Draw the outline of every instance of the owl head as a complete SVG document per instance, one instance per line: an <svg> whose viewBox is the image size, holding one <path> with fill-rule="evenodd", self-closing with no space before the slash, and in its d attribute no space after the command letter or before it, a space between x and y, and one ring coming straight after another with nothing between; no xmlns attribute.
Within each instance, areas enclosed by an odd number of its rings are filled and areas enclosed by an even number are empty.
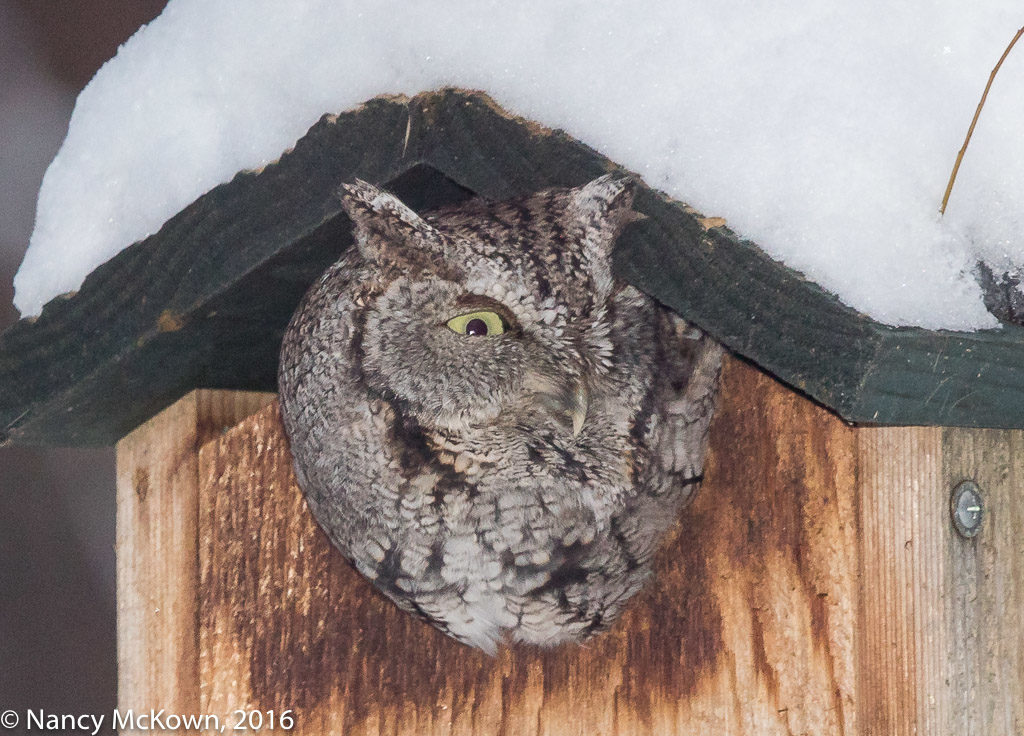
<svg viewBox="0 0 1024 736"><path fill-rule="evenodd" d="M352 331L361 336L358 348L365 385L423 425L452 433L493 422L498 416L549 425L553 431L577 435L585 426L592 383L609 369L612 345L608 337L610 299L620 287L611 274L611 250L619 232L635 216L632 210L633 181L606 175L575 189L552 190L495 204L477 201L421 217L391 194L360 180L341 189L343 205L354 225L357 304L361 307Z"/></svg>

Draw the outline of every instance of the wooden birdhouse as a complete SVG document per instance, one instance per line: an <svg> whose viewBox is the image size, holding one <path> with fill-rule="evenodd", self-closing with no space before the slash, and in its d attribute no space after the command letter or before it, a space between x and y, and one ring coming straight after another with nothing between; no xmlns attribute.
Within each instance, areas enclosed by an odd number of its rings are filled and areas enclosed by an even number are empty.
<svg viewBox="0 0 1024 736"><path fill-rule="evenodd" d="M75 295L52 301L37 320L20 322L0 337L0 425L15 444L117 445L119 712L219 715L228 731L238 722L296 734L745 734L966 734L1020 736L1024 731L1024 334L1017 326L972 334L889 328L857 313L713 220L651 189L639 186L634 206L647 217L628 226L615 253L618 274L701 327L729 348L702 489L659 552L656 576L611 631L582 646L504 649L493 658L455 642L395 608L349 567L316 525L296 484L273 393L281 334L305 288L351 243L350 224L335 193L339 184L357 177L389 188L421 211L480 195L496 200L557 185L577 185L619 167L577 140L506 113L482 94L447 89L411 98L380 97L351 112L323 117L280 161L217 187L94 272Z"/></svg>

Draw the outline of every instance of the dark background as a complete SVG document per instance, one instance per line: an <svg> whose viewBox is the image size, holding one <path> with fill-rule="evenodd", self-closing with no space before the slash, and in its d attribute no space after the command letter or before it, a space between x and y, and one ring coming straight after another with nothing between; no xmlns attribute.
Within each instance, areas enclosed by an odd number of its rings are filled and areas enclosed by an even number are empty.
<svg viewBox="0 0 1024 736"><path fill-rule="evenodd" d="M113 450L0 448L0 710L44 709L58 713L110 713L116 702L116 625L114 539L115 506ZM36 195L45 169L64 137L76 94L95 72L138 27L158 15L166 0L0 0L0 331L19 318L12 302L12 279L27 246L34 219Z"/></svg>

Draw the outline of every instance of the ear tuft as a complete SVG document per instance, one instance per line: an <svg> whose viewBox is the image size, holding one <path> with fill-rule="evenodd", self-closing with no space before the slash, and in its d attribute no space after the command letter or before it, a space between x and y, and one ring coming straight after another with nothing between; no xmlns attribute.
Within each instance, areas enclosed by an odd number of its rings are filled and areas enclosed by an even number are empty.
<svg viewBox="0 0 1024 736"><path fill-rule="evenodd" d="M638 218L632 207L636 182L632 178L608 174L569 191L569 200L566 215L581 234L580 245L588 265L597 301L604 301L612 292L614 283L611 253L617 237L628 223Z"/></svg>
<svg viewBox="0 0 1024 736"><path fill-rule="evenodd" d="M632 178L613 174L607 174L570 191L570 216L578 222L584 233L584 249L591 261L593 267L601 270L610 269L610 256L614 242L624 227L630 222L642 217L632 209L636 181Z"/></svg>
<svg viewBox="0 0 1024 736"><path fill-rule="evenodd" d="M432 234L433 230L430 225L394 195L357 178L354 182L341 185L338 193L343 207L353 223L356 243L363 256L370 260L378 260Z"/></svg>
<svg viewBox="0 0 1024 736"><path fill-rule="evenodd" d="M353 183L342 185L339 192L342 203L347 213L357 226L368 217L396 219L409 225L417 227L422 223L422 219L411 209L392 194L360 179L356 179Z"/></svg>
<svg viewBox="0 0 1024 736"><path fill-rule="evenodd" d="M632 177L625 177L614 174L606 174L574 190L574 202L581 213L588 212L596 212L605 217L614 217L631 212L636 183Z"/></svg>

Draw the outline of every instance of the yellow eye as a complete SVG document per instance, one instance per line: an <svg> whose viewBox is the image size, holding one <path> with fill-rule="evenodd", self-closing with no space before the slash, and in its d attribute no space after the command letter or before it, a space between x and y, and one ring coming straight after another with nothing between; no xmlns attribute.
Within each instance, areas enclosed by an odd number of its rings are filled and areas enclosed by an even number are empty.
<svg viewBox="0 0 1024 736"><path fill-rule="evenodd" d="M500 315L492 311L476 311L454 317L445 324L456 333L471 336L492 336L499 335L505 332L505 325Z"/></svg>

